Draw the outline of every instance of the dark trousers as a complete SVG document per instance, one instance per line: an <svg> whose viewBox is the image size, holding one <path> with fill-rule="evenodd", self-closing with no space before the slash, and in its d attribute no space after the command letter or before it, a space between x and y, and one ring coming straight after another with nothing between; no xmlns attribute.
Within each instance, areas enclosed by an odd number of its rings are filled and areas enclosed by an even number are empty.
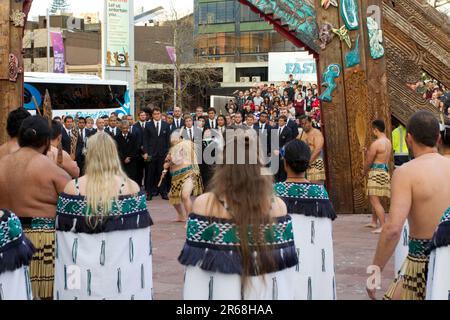
<svg viewBox="0 0 450 320"><path fill-rule="evenodd" d="M203 185L205 192L208 190L210 181L214 174L215 167L213 166L215 165L210 165L203 163L199 165L199 167Z"/></svg>
<svg viewBox="0 0 450 320"><path fill-rule="evenodd" d="M147 178L146 174L147 172L148 162L147 164L141 156L140 155L136 161L136 181L140 187L146 187L147 185ZM145 177L145 181L144 179Z"/></svg>
<svg viewBox="0 0 450 320"><path fill-rule="evenodd" d="M159 188L158 187L159 182L162 174L165 157L153 157L150 162L148 167L147 174L146 191L151 195L154 193L159 193L162 195L167 195L168 191L167 190L167 179L164 179L163 182Z"/></svg>
<svg viewBox="0 0 450 320"><path fill-rule="evenodd" d="M123 168L128 177L134 181L139 184L139 180L137 178L137 162L136 160L132 160L131 162L127 164L123 163L122 162Z"/></svg>

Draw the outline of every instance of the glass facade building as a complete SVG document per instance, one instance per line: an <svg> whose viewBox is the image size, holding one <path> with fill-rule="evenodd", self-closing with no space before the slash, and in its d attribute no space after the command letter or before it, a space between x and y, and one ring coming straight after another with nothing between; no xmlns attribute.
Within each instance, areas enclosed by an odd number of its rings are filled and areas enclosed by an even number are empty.
<svg viewBox="0 0 450 320"><path fill-rule="evenodd" d="M296 47L276 32L271 25L248 7L239 3L237 0L194 0L195 51L197 62L231 62L235 63L258 62L267 62L269 52L281 52L302 51L302 49Z"/></svg>

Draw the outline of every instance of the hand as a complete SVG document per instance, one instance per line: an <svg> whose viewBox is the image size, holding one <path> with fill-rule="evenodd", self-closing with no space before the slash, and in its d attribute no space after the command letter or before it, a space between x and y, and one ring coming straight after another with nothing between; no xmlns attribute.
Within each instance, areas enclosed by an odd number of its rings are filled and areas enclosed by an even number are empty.
<svg viewBox="0 0 450 320"><path fill-rule="evenodd" d="M367 153L367 148L365 147L361 147L360 151L364 153Z"/></svg>
<svg viewBox="0 0 450 320"><path fill-rule="evenodd" d="M275 152L273 152L275 156L279 156L280 155L280 151L277 149L275 150L273 151Z"/></svg>
<svg viewBox="0 0 450 320"><path fill-rule="evenodd" d="M163 166L164 170L168 170L170 167L170 162L165 162Z"/></svg>
<svg viewBox="0 0 450 320"><path fill-rule="evenodd" d="M366 288L368 295L371 300L377 300L376 297L376 288L372 289Z"/></svg>
<svg viewBox="0 0 450 320"><path fill-rule="evenodd" d="M143 156L144 160L147 160L148 159L148 155L146 152Z"/></svg>
<svg viewBox="0 0 450 320"><path fill-rule="evenodd" d="M128 157L124 160L125 164L129 164L131 162L131 158L129 157Z"/></svg>

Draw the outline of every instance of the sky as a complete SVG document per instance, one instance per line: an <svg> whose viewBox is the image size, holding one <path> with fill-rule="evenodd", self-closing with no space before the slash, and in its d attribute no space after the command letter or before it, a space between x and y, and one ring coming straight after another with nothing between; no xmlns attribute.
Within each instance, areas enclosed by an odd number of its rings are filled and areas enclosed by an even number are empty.
<svg viewBox="0 0 450 320"><path fill-rule="evenodd" d="M147 11L159 6L163 6L170 13L171 3L173 6L180 15L185 15L193 11L193 0L134 0L135 13L140 13L143 6L145 11ZM104 0L68 0L71 10L74 14L86 12L92 13L97 12L102 12L103 4ZM49 7L52 1L50 0L34 0L32 6L29 16L31 18L36 17L39 15L45 15L47 7Z"/></svg>

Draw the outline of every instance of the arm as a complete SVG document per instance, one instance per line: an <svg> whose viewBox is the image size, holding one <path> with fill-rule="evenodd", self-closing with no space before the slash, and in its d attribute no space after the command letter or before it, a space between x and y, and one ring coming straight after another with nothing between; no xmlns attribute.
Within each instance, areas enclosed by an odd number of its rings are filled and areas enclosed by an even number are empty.
<svg viewBox="0 0 450 320"><path fill-rule="evenodd" d="M144 159L146 159L147 158L150 151L148 147L149 141L150 143L149 131L146 126L143 130L142 135L143 135L142 146L144 154Z"/></svg>
<svg viewBox="0 0 450 320"><path fill-rule="evenodd" d="M53 171L54 172L53 183L55 187L57 193L59 194L63 192L66 186L71 179L68 173L63 170L55 165L55 167Z"/></svg>
<svg viewBox="0 0 450 320"><path fill-rule="evenodd" d="M412 204L412 187L409 178L408 172L405 171L405 168L399 168L395 170L392 182L392 194L389 219L383 227L372 264L379 267L381 271L382 271L393 254L396 246L400 238L403 226L409 214ZM368 289L369 296L373 299L375 299L375 289L371 290Z"/></svg>
<svg viewBox="0 0 450 320"><path fill-rule="evenodd" d="M62 168L73 178L78 178L80 174L80 169L75 161L72 160L67 152L63 151L63 159Z"/></svg>
<svg viewBox="0 0 450 320"><path fill-rule="evenodd" d="M377 144L375 141L370 147L366 155L366 162L364 165L364 175L368 175L367 174L369 171L369 169L373 163L375 158L377 154Z"/></svg>
<svg viewBox="0 0 450 320"><path fill-rule="evenodd" d="M315 146L314 150L312 151L311 158L311 163L317 160L324 146L324 139L322 135L320 134L316 135L318 136L313 137L314 146Z"/></svg>

